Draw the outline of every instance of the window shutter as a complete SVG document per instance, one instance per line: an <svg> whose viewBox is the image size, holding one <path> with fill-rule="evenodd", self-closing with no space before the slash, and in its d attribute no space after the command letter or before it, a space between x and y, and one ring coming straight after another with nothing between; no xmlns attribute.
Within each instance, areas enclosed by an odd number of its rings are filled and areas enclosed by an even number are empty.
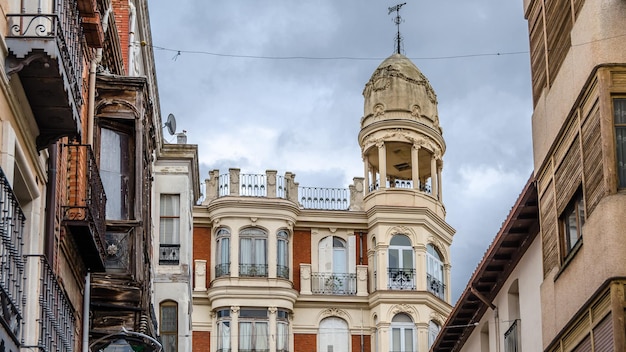
<svg viewBox="0 0 626 352"><path fill-rule="evenodd" d="M612 351L614 346L613 328L612 321L612 315L608 314L593 330L594 342L595 351Z"/></svg>

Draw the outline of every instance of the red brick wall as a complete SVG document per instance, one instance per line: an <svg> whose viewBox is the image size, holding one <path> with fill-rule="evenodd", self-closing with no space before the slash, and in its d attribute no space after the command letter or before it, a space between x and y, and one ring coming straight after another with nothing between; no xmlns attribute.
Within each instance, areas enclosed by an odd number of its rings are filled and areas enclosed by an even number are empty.
<svg viewBox="0 0 626 352"><path fill-rule="evenodd" d="M316 334L294 334L294 351L301 352L316 352L317 337Z"/></svg>
<svg viewBox="0 0 626 352"><path fill-rule="evenodd" d="M194 260L198 259L207 261L207 271L206 276L208 281L212 272L213 268L210 267L211 249L211 228L203 227L194 227L193 232L193 258ZM207 282L208 286L209 282Z"/></svg>
<svg viewBox="0 0 626 352"><path fill-rule="evenodd" d="M203 352L210 351L210 331L192 331L192 352Z"/></svg>
<svg viewBox="0 0 626 352"><path fill-rule="evenodd" d="M129 27L130 15L130 11L128 3L128 0L112 0L113 12L115 16L115 21L119 35L120 39L120 43L125 70L127 70L128 66L129 54L129 34L131 29Z"/></svg>
<svg viewBox="0 0 626 352"><path fill-rule="evenodd" d="M361 335L352 335L352 352L360 352L361 350ZM364 335L363 338L363 344L364 348L363 351L370 352L371 350L370 336L368 335Z"/></svg>
<svg viewBox="0 0 626 352"><path fill-rule="evenodd" d="M293 242L293 271L294 289L300 292L300 264L311 264L311 233L310 228L306 230L298 230L294 231Z"/></svg>

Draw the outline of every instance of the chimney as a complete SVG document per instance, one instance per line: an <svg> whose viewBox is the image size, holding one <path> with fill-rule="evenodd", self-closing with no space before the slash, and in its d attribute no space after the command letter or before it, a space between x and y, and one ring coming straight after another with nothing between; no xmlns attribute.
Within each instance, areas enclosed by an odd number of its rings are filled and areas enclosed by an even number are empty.
<svg viewBox="0 0 626 352"><path fill-rule="evenodd" d="M177 134L177 144L187 144L187 139L186 132L184 129L183 132Z"/></svg>

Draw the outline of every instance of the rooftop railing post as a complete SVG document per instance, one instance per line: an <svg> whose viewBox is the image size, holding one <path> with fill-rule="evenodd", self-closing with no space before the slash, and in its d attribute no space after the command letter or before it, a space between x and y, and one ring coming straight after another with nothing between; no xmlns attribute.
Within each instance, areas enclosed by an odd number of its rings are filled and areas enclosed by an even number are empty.
<svg viewBox="0 0 626 352"><path fill-rule="evenodd" d="M299 184L295 181L295 177L296 175L290 172L286 172L285 175L285 179L287 190L287 199L297 204L299 203L298 198L298 190Z"/></svg>
<svg viewBox="0 0 626 352"><path fill-rule="evenodd" d="M209 179L205 180L206 186L206 196L203 205L218 197L219 170L216 169L209 172Z"/></svg>
<svg viewBox="0 0 626 352"><path fill-rule="evenodd" d="M240 194L240 169L236 168L230 168L229 171L229 180L230 196L239 196Z"/></svg>
<svg viewBox="0 0 626 352"><path fill-rule="evenodd" d="M350 199L349 210L358 211L363 210L364 188L364 177L353 177L353 185L349 185L350 195Z"/></svg>
<svg viewBox="0 0 626 352"><path fill-rule="evenodd" d="M276 198L277 196L277 191L276 193L277 187L277 171L275 170L266 170L267 196L269 198Z"/></svg>

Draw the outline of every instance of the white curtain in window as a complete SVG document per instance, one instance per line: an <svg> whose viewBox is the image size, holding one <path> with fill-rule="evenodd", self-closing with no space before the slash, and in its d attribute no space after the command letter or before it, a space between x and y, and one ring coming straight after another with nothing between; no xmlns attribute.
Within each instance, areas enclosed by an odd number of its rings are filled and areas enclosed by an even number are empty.
<svg viewBox="0 0 626 352"><path fill-rule="evenodd" d="M255 264L260 264L262 265L267 264L266 251L266 240L264 239L256 239L255 242Z"/></svg>
<svg viewBox="0 0 626 352"><path fill-rule="evenodd" d="M253 259L254 261L253 254L252 239L250 238L244 238L240 239L240 263L243 264L253 264Z"/></svg>
<svg viewBox="0 0 626 352"><path fill-rule="evenodd" d="M229 243L230 239L228 237L224 237L220 239L219 240L219 253L218 264L228 264L230 261L230 248Z"/></svg>
<svg viewBox="0 0 626 352"><path fill-rule="evenodd" d="M269 350L269 328L267 322L255 322L255 342L254 346L257 351L262 350Z"/></svg>
<svg viewBox="0 0 626 352"><path fill-rule="evenodd" d="M284 322L277 322L277 350L280 351L288 351L288 323Z"/></svg>
<svg viewBox="0 0 626 352"><path fill-rule="evenodd" d="M253 336L253 327L251 322L239 322L239 350L252 350L253 344L252 346Z"/></svg>
<svg viewBox="0 0 626 352"><path fill-rule="evenodd" d="M223 350L227 351L230 350L230 322L226 321L223 321L218 323L218 344L217 349L219 350Z"/></svg>
<svg viewBox="0 0 626 352"><path fill-rule="evenodd" d="M287 241L282 239L278 239L277 258L277 265L282 266L287 266L288 257L287 254L287 249L288 251L287 245Z"/></svg>
<svg viewBox="0 0 626 352"><path fill-rule="evenodd" d="M110 129L102 128L101 133L100 166L100 174L107 198L106 215L107 219L121 219L122 199L121 200L122 186L121 161L121 139L119 134Z"/></svg>
<svg viewBox="0 0 626 352"><path fill-rule="evenodd" d="M160 242L164 244L180 244L180 196L171 194L162 194L160 198Z"/></svg>

